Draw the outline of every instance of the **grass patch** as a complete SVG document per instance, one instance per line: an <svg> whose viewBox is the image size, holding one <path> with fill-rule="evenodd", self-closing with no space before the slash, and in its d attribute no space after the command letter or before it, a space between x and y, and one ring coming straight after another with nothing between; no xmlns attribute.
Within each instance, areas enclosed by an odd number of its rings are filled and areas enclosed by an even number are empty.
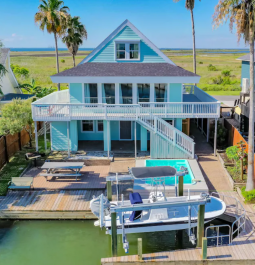
<svg viewBox="0 0 255 265"><path fill-rule="evenodd" d="M240 95L240 91L206 91L207 94L214 96L238 96Z"/></svg>
<svg viewBox="0 0 255 265"><path fill-rule="evenodd" d="M243 198L244 196L245 202L250 202L248 203L255 202L255 189L251 191L245 191L245 187L243 187L242 186L241 191Z"/></svg>
<svg viewBox="0 0 255 265"><path fill-rule="evenodd" d="M25 169L29 164L31 162L25 159L25 154L30 152L34 152L35 150L35 145L33 142L33 146L31 149L28 145L22 148L22 150L17 152L16 153L12 158L11 156L10 162L3 167L0 172L0 196L5 196L8 190L8 184L12 177L19 177L21 173L25 170ZM38 140L39 147L39 151L44 152L44 140L43 136L40 136ZM47 145L49 149L50 147L50 142L47 142Z"/></svg>

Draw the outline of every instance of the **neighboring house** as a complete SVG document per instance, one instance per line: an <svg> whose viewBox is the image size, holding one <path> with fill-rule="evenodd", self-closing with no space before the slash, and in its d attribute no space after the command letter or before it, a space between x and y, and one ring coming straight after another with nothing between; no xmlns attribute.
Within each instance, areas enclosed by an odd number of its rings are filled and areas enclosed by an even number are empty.
<svg viewBox="0 0 255 265"><path fill-rule="evenodd" d="M189 119L194 118L202 120L202 127L207 127L207 140L209 135L209 118L217 120L220 115L220 103L196 86L185 86L185 84L199 83L199 76L176 65L137 29L133 24L126 20L115 30L76 67L50 77L54 83L69 83L69 89L51 94L37 101L32 104L34 121L44 121L51 123L51 150L77 151L90 145L90 149L101 143L101 149L109 152L112 148L114 142L118 141L118 145L124 148L127 141L140 141L137 151L146 151L150 149L151 158L194 158L194 140L181 131L189 131ZM150 139L150 148L147 144ZM38 144L36 136L37 149Z"/></svg>
<svg viewBox="0 0 255 265"><path fill-rule="evenodd" d="M22 93L21 89L18 88L18 85L19 86L14 74L10 66L10 49L8 48L3 48L1 49L0 50L0 64L4 65L7 71L6 75L0 80L2 93L5 95L11 93Z"/></svg>
<svg viewBox="0 0 255 265"><path fill-rule="evenodd" d="M8 48L1 48L0 51L0 64L4 65L7 71L7 72L0 80L2 95L0 95L0 104L4 104L10 102L14 99L19 98L23 99L27 99L33 96L34 95L23 94L21 88L20 90L19 85L12 70L10 66L10 49Z"/></svg>

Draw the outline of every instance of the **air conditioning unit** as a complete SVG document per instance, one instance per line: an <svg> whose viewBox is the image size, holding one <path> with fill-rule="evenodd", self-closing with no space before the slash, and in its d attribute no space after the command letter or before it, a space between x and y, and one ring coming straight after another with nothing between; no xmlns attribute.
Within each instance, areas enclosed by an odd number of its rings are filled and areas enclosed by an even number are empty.
<svg viewBox="0 0 255 265"><path fill-rule="evenodd" d="M249 93L250 89L249 79L247 78L243 78L242 81L242 92L245 93Z"/></svg>

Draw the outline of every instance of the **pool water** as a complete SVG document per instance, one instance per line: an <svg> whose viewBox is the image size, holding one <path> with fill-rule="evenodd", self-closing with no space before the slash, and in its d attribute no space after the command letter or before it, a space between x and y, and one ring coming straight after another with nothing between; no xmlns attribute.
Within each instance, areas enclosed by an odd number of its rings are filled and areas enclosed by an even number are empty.
<svg viewBox="0 0 255 265"><path fill-rule="evenodd" d="M191 169L189 164L187 160L146 160L146 167L165 166L170 166L176 168L177 171L180 171L180 168L183 166L187 168L188 170L188 174L184 176L184 184L193 184L192 180L194 179L194 176ZM172 178L166 178L165 180L165 184L166 186L170 186L175 185L175 177L170 177ZM146 184L151 184L151 180L150 179L145 181ZM177 184L178 182L178 177L177 179Z"/></svg>

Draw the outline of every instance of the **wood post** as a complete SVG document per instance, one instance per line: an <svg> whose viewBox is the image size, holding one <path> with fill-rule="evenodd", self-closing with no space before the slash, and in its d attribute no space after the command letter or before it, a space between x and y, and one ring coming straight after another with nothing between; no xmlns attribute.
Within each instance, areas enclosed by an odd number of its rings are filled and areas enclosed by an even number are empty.
<svg viewBox="0 0 255 265"><path fill-rule="evenodd" d="M107 199L110 201L112 201L112 185L111 181L107 181Z"/></svg>
<svg viewBox="0 0 255 265"><path fill-rule="evenodd" d="M142 257L142 238L138 238L138 259L140 262L143 258Z"/></svg>
<svg viewBox="0 0 255 265"><path fill-rule="evenodd" d="M202 239L202 259L205 260L207 259L207 239L208 238L204 237Z"/></svg>
<svg viewBox="0 0 255 265"><path fill-rule="evenodd" d="M7 140L6 136L4 136L4 140L5 152L5 157L6 163L9 163L8 150L7 144Z"/></svg>
<svg viewBox="0 0 255 265"><path fill-rule="evenodd" d="M113 213L111 213L111 236L112 252L112 256L115 257L117 256L117 224L116 226L117 213L115 212Z"/></svg>
<svg viewBox="0 0 255 265"><path fill-rule="evenodd" d="M205 209L205 205L199 205L198 217L197 232L197 247L202 247L202 239L204 235L204 219Z"/></svg>
<svg viewBox="0 0 255 265"><path fill-rule="evenodd" d="M216 156L217 141L217 123L218 119L215 119L215 128L214 143L214 156Z"/></svg>
<svg viewBox="0 0 255 265"><path fill-rule="evenodd" d="M179 176L178 189L178 196L183 196L183 176Z"/></svg>

